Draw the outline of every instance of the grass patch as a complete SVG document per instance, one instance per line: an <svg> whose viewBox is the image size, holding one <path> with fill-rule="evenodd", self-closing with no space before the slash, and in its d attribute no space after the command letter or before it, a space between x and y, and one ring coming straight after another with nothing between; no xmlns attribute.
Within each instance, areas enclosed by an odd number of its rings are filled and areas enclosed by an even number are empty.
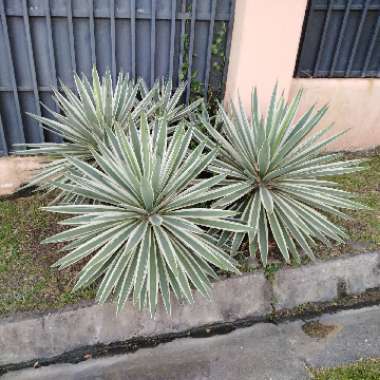
<svg viewBox="0 0 380 380"><path fill-rule="evenodd" d="M369 359L367 360L362 360L353 364L336 368L326 369L312 370L313 378L316 380L376 380L380 379L380 359Z"/></svg>
<svg viewBox="0 0 380 380"><path fill-rule="evenodd" d="M71 293L71 289L74 283L79 268L74 267L59 271L50 267L63 254L57 251L62 247L58 245L42 245L38 243L45 238L61 230L62 226L58 225L58 216L43 211L39 208L47 203L47 199L40 194L33 195L33 196L11 200L0 200L0 315L6 315L18 311L41 311L53 308L59 308L66 304L73 304L82 299L91 300L94 295L94 290L90 288L76 293Z"/></svg>
<svg viewBox="0 0 380 380"><path fill-rule="evenodd" d="M348 159L359 158L364 158L368 160L364 165L368 168L362 172L347 175L334 177L330 179L338 183L342 189L355 193L359 202L369 207L371 210L359 210L346 212L352 219L345 220L330 218L333 222L345 228L350 238L346 244L338 244L331 247L320 247L315 254L321 258L328 258L351 252L358 252L376 249L380 247L380 148L379 148L363 157L363 153L348 153L344 156Z"/></svg>

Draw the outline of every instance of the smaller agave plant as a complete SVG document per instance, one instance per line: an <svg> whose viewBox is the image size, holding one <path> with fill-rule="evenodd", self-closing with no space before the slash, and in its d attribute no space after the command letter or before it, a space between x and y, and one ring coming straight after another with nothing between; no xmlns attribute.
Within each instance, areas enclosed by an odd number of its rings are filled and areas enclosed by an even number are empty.
<svg viewBox="0 0 380 380"><path fill-rule="evenodd" d="M48 239L44 243L61 242L70 242L64 249L72 251L55 263L61 269L87 259L74 289L86 286L100 279L96 300L103 303L112 295L120 310L131 294L135 305L140 308L148 306L153 316L160 294L167 311L171 311L170 287L177 297L192 303L192 285L204 296L209 296L211 287L210 278L216 278L215 268L237 272L235 261L217 245L204 228L214 228L242 233L251 230L241 222L232 219L236 212L227 210L202 208L200 204L233 194L236 185L213 188L225 179L225 174L196 180L200 173L215 159L215 151L204 153L205 144L201 144L189 152L189 145L192 139L192 129L179 124L169 143L167 133L167 122L164 118L157 129L149 127L147 117L143 114L139 128L131 121L128 135L121 129L108 133L106 142L99 142L99 152L92 152L97 165L91 165L77 158L67 158L72 168L68 183L59 182L52 184L65 191L70 192L89 200L88 204L61 205L46 207L49 211L73 215L61 223L73 227Z"/></svg>
<svg viewBox="0 0 380 380"><path fill-rule="evenodd" d="M108 70L101 80L95 67L92 71L92 84L85 76L81 79L78 75L74 75L76 90L72 90L61 82L61 91L53 89L54 98L61 112L48 111L52 114L53 119L36 115L30 115L40 123L47 130L61 137L63 143L49 143L25 144L24 146L30 149L18 151L18 154L43 156L47 158L47 164L37 171L34 177L28 186L39 186L40 190L52 191L58 189L48 181L53 178L55 183L59 182L66 183L68 179L66 174L71 165L67 157L73 157L93 163L92 151L98 151L98 143L104 140L109 130L114 130L117 126L128 129L129 119L137 120L142 112L153 120L161 115L166 117L169 124L185 118L201 104L202 100L197 101L187 106L179 105L181 101L186 84L180 84L177 90L172 95L172 81L164 82L157 81L152 88L148 89L143 80L139 79L137 84L126 75L120 73L114 89L111 74ZM83 201L83 198L62 191L53 203L60 201L65 203Z"/></svg>
<svg viewBox="0 0 380 380"><path fill-rule="evenodd" d="M147 113L153 115L152 119L157 119L164 116L169 124L172 125L176 123L190 118L193 112L197 111L203 104L204 100L200 98L187 105L183 104L184 93L187 86L187 82L179 83L178 87L174 90L172 80L165 81L163 80L157 80L150 91L148 87L143 79L139 79L141 97L148 98L152 101L149 108L155 112ZM150 97L151 91L153 91L152 97ZM173 127L172 130L176 127Z"/></svg>
<svg viewBox="0 0 380 380"><path fill-rule="evenodd" d="M282 96L277 97L277 85L273 92L267 114L260 117L256 90L252 91L251 114L247 115L241 103L239 109L230 103L231 117L221 106L216 127L212 125L206 114L200 117L200 127L195 134L198 141L205 141L212 150L218 147L218 156L208 167L211 172L218 175L227 175L228 183L236 185L235 192L214 202L213 207L223 208L240 212L242 220L252 227L252 231L248 233L249 252L254 256L258 250L263 264L267 266L270 240L274 240L285 261L289 263L292 257L299 263L299 249L314 260L312 247L317 241L328 244L332 241L342 242L347 237L344 231L329 220L327 214L343 218L347 217L342 210L364 208L353 200L353 194L342 190L327 177L355 172L364 169L360 166L361 160L340 160L341 155L323 153L323 149L341 134L323 138L332 127L323 128L314 134L310 134L326 112L327 106L314 113L314 106L297 119L296 115L301 100L302 90L288 105ZM232 254L237 252L247 234L224 232L220 237L220 241L230 241Z"/></svg>
<svg viewBox="0 0 380 380"><path fill-rule="evenodd" d="M66 174L71 165L67 157L75 157L89 162L93 160L92 150L97 150L98 142L104 140L107 132L117 124L125 124L130 117L136 118L139 114L150 102L151 93L137 105L137 95L140 87L121 73L118 78L115 89L113 89L111 75L108 71L101 81L95 68L92 72L92 85L85 77L81 78L75 74L74 79L76 87L76 93L61 82L61 91L53 88L53 97L62 113L49 110L53 118L42 117L37 115L29 115L39 122L47 130L61 137L63 143L52 143L24 144L29 149L17 152L18 154L37 155L47 157L47 162L41 169L37 170L32 180L28 186L39 186L40 190L52 191L58 187L50 184L49 180L53 179L57 182L67 183ZM75 196L62 192L57 199L67 203L78 200Z"/></svg>

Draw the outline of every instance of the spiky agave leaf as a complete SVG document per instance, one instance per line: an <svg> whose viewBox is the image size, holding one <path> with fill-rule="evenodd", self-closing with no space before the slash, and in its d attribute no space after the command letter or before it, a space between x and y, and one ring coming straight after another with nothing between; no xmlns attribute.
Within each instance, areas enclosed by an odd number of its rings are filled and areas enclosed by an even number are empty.
<svg viewBox="0 0 380 380"><path fill-rule="evenodd" d="M171 79L167 80L168 81L160 80L156 81L153 86L154 92L151 98L151 106L146 109L154 110L152 115L155 117L166 117L168 124L172 124L190 118L193 112L197 111L204 102L202 98L196 100L188 105L184 105L183 102L184 93L187 86L187 82L179 83L178 87L174 90L173 87L173 83ZM143 97L148 96L149 88L141 77L139 81L141 93Z"/></svg>
<svg viewBox="0 0 380 380"><path fill-rule="evenodd" d="M131 122L129 136L119 129L115 134L109 131L107 143L100 144L100 153L93 152L98 168L76 158L68 158L74 169L70 178L70 184L64 185L57 183L58 187L97 202L96 204L50 206L46 210L75 215L62 223L74 227L45 240L45 243L58 242L71 242L65 249L72 250L55 264L62 269L89 257L81 272L75 290L85 286L102 277L97 294L97 301L105 302L112 294L120 310L132 293L134 302L140 308L147 304L153 316L160 294L166 308L170 313L170 287L176 296L192 302L191 284L205 296L209 296L211 286L209 278L216 276L212 266L235 272L237 271L234 260L214 243L200 226L211 227L230 231L245 232L251 229L231 218L236 213L227 210L196 207L202 202L228 196L234 191L234 186L212 188L226 177L222 175L193 182L214 158L215 152L204 153L203 143L190 153L189 146L192 136L192 130L179 125L169 143L167 137L167 122L162 121L154 144L146 116L142 116L139 129Z"/></svg>
<svg viewBox="0 0 380 380"><path fill-rule="evenodd" d="M254 229L248 234L250 254L255 255L258 249L263 265L267 264L268 257L269 237L271 235L286 262L290 262L292 256L298 262L300 248L313 260L312 246L318 241L328 244L331 240L341 242L346 238L345 232L330 221L326 215L331 214L345 218L342 210L364 208L352 199L354 195L337 188L336 184L325 177L355 172L364 169L360 166L361 160L342 161L339 154L327 154L322 152L325 147L340 136L323 137L332 127L324 128L313 134L311 133L326 112L327 107L323 107L315 113L313 107L300 117L296 117L302 93L302 90L288 105L282 95L278 98L276 85L272 95L267 114L260 117L256 90L252 92L251 113L248 117L240 101L239 109L234 104L229 105L233 116L228 116L225 110L220 106L219 119L222 123L220 131L213 127L205 116L199 118L201 127L195 133L198 140L205 141L210 148L219 147L218 156L209 166L210 172L227 175L228 182L236 185L235 192L216 201L214 207L241 211L241 218ZM247 234L241 233L223 233L221 239L231 239L231 254L238 250Z"/></svg>

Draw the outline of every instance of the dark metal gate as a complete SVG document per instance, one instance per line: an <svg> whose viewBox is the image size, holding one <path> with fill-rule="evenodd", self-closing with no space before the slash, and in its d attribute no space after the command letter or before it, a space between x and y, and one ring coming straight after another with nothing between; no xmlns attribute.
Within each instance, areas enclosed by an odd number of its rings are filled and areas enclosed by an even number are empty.
<svg viewBox="0 0 380 380"><path fill-rule="evenodd" d="M187 89L186 102L190 96L190 90L206 95L210 88L220 90L225 80L232 26L234 5L234 0L0 0L0 155L8 154L14 143L57 141L55 136L41 129L38 124L24 113L47 114L40 101L52 109L51 87L57 86L59 78L69 87L73 87L73 71L89 75L94 63L102 74L108 67L115 79L119 71L128 72L134 78L143 77L149 85L157 78L172 78L176 84L179 79L191 82Z"/></svg>

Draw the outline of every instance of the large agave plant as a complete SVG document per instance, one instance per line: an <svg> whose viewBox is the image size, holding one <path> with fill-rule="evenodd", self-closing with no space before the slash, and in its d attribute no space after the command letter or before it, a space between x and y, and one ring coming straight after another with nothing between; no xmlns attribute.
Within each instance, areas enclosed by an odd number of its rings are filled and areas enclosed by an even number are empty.
<svg viewBox="0 0 380 380"><path fill-rule="evenodd" d="M153 121L159 115L165 116L170 124L184 118L199 105L199 101L186 107L179 104L186 84L181 84L172 96L172 82L158 82L149 90L141 78L136 84L128 76L120 73L114 89L111 75L109 71L100 79L95 66L92 71L92 85L86 77L81 78L75 74L74 79L76 87L75 92L61 83L62 91L53 90L55 100L61 112L59 113L49 110L52 115L53 119L36 115L30 115L39 122L46 129L60 136L64 142L59 144L55 143L27 144L26 147L31 149L18 152L21 154L46 156L49 162L38 171L28 186L38 185L43 190L55 190L57 186L49 184L49 180L54 178L56 182L67 182L66 172L71 165L67 157L75 157L89 162L93 161L92 151L98 151L98 141L104 141L106 134L117 126L127 128L129 124L128 119L137 120L143 111ZM57 199L66 203L73 201L83 201L81 197L62 192Z"/></svg>
<svg viewBox="0 0 380 380"><path fill-rule="evenodd" d="M76 158L68 158L73 169L70 175L70 182L66 184L60 182L55 184L60 189L74 193L96 203L76 205L59 205L46 208L50 211L75 215L62 223L74 227L49 238L45 242L70 242L65 249L72 251L56 263L61 269L87 259L74 289L86 286L102 277L97 294L97 301L104 302L112 295L120 309L132 293L134 303L140 307L148 305L153 316L160 295L166 308L170 313L170 287L177 297L192 303L191 285L195 287L206 297L210 294L210 278L215 277L214 267L236 272L235 262L214 241L201 226L245 233L250 229L238 221L230 220L235 211L202 208L196 205L232 194L236 185L212 188L226 178L224 174L196 181L197 176L214 160L215 152L204 153L204 143L189 153L189 145L192 138L192 130L179 125L168 144L167 133L167 123L164 119L154 131L148 124L147 118L143 115L139 129L131 122L128 135L118 128L115 133L108 133L106 143L99 142L99 153L93 151L96 167Z"/></svg>
<svg viewBox="0 0 380 380"><path fill-rule="evenodd" d="M282 96L277 97L277 85L273 92L267 114L260 117L256 90L252 92L251 113L248 117L241 104L239 108L230 103L232 113L230 117L220 106L219 120L222 125L212 126L206 115L200 118L201 128L196 132L197 140L206 141L210 148L218 147L219 151L218 157L209 166L210 171L219 175L223 174L227 175L228 181L236 186L235 191L214 203L214 207L240 211L242 220L254 229L248 233L249 249L252 256L259 252L263 265L267 265L270 242L273 239L286 262L290 262L292 255L296 262L300 260L299 253L300 249L313 260L312 246L318 241L328 244L330 240L340 242L347 237L345 232L328 219L327 214L345 217L341 209L355 209L363 207L352 200L352 194L337 188L335 183L327 179L328 176L334 176L362 170L359 165L360 160L343 161L340 154L327 154L322 151L330 142L338 138L340 134L327 138L322 137L330 130L331 126L312 134L314 128L325 114L327 106L315 112L313 107L300 117L295 118L301 98L302 90L288 105ZM238 251L246 235L242 233L232 233L226 232L219 238L223 241L230 240L232 254Z"/></svg>

